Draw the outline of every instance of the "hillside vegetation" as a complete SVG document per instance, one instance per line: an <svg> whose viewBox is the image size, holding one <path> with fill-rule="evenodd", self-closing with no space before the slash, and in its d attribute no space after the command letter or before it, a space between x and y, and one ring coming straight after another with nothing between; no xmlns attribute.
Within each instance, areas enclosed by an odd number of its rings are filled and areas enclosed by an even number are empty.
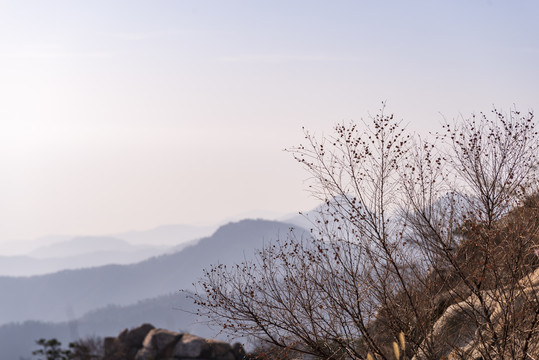
<svg viewBox="0 0 539 360"><path fill-rule="evenodd" d="M218 265L207 269L195 298L202 315L208 316L226 332L257 338L272 347L321 359L533 359L539 357L539 237L538 182L539 138L533 113L521 113L514 109L506 113L497 109L444 124L441 130L428 139L409 134L393 116L382 111L368 122L338 124L333 134L318 138L305 131L306 143L289 150L311 176L310 191L325 203L312 223L312 238L284 237L276 244L262 248L254 259L230 268ZM405 338L405 344L397 345L399 337Z"/></svg>

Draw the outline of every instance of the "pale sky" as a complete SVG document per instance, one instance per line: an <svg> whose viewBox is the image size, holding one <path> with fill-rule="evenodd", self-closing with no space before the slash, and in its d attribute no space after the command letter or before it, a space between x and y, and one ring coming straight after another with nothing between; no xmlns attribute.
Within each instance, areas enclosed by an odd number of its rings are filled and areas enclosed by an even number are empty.
<svg viewBox="0 0 539 360"><path fill-rule="evenodd" d="M382 101L414 131L435 130L444 116L451 118L474 111L490 111L492 104L508 109L515 103L520 110L539 109L539 2L535 0L315 1L208 1L134 0L50 1L0 0L0 242L57 234L94 235L151 228L163 224L211 224L231 216L257 209L286 213L307 210L317 204L305 190L306 174L283 149L303 142L302 125L320 134L327 133L339 121L364 118L378 109Z"/></svg>

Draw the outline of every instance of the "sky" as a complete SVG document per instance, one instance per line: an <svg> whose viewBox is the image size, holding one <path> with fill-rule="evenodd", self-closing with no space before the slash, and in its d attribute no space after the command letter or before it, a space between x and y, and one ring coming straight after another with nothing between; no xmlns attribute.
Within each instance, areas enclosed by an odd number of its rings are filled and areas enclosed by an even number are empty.
<svg viewBox="0 0 539 360"><path fill-rule="evenodd" d="M438 129L442 120L491 109L493 105L506 109L515 106L522 110L539 109L539 2L522 0L336 1L284 1L126 0L60 1L0 0L0 243L54 234L95 235L146 229L165 224L211 224L258 209L286 215L318 205L306 190L307 174L284 149L303 142L302 126L318 134L328 134L337 122L363 119L376 112L382 102L414 132L424 133Z"/></svg>

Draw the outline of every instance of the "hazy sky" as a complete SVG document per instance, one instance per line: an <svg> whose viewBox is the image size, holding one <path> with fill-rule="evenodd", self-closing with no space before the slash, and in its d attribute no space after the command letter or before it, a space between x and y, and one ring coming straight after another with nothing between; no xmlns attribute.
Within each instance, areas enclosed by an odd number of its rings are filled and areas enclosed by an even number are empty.
<svg viewBox="0 0 539 360"><path fill-rule="evenodd" d="M491 108L492 103L508 109L514 103L522 110L539 109L539 2L535 0L356 1L202 1L114 1L46 1L0 0L0 242L52 234L99 234L147 228L169 223L211 223L256 208L285 213L312 208L317 203L304 191L306 174L283 149L302 142L302 125L319 133L328 132L336 122L364 117L377 111L382 100L415 131L435 129L443 114L449 118Z"/></svg>

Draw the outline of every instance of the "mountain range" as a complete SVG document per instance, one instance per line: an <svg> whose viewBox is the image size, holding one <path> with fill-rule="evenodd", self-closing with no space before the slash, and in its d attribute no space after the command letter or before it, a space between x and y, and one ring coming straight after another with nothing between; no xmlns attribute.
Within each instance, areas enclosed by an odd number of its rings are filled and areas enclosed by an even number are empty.
<svg viewBox="0 0 539 360"><path fill-rule="evenodd" d="M201 227L185 225L165 225L153 229L142 231L133 231L107 236L53 236L37 239L35 243L26 243L26 251L16 251L16 245L10 251L4 243L2 253L12 255L0 255L0 276L29 276L46 274L68 269L77 269L95 267L110 264L129 264L139 262L154 256L178 251L194 243L202 237L207 236L214 232L217 227L211 226ZM35 245L41 240L45 245L39 246Z"/></svg>
<svg viewBox="0 0 539 360"><path fill-rule="evenodd" d="M124 328L138 325L143 322L150 322L157 326L197 333L203 336L211 337L217 335L204 325L196 323L192 302L185 298L185 293L179 293L179 289L193 290L193 285L203 274L203 269L217 263L230 264L237 263L251 257L255 250L293 231L300 237L304 230L290 223L262 220L244 220L220 227L214 234L175 252L159 255L134 264L122 265L110 265L74 270L63 270L52 274L24 277L0 276L0 325L0 348L7 346L17 349L18 356L27 356L35 339L56 337L67 342L79 337L115 335ZM28 341L21 345L14 346L22 341L15 334L27 334ZM119 242L114 240L115 245L124 246Z"/></svg>
<svg viewBox="0 0 539 360"><path fill-rule="evenodd" d="M28 321L17 323L11 323L0 326L0 348L2 352L2 359L31 359L31 352L37 348L35 341L41 338L56 338L66 346L69 342L82 338L113 336L125 328L132 328L144 323L151 323L155 326L182 332L194 333L206 337L215 337L216 332L203 323L197 323L197 318L194 314L195 309L192 301L183 294L176 293L145 300L126 306L109 305L103 308L91 311L76 320L58 322Z"/></svg>
<svg viewBox="0 0 539 360"><path fill-rule="evenodd" d="M76 238L44 247L33 251L29 255L9 256L0 256L0 275L7 276L27 276L47 274L67 269L76 269L87 268L111 264L127 264L134 263L171 251L171 248L164 246L134 246L123 240L107 237L85 237L83 238Z"/></svg>

